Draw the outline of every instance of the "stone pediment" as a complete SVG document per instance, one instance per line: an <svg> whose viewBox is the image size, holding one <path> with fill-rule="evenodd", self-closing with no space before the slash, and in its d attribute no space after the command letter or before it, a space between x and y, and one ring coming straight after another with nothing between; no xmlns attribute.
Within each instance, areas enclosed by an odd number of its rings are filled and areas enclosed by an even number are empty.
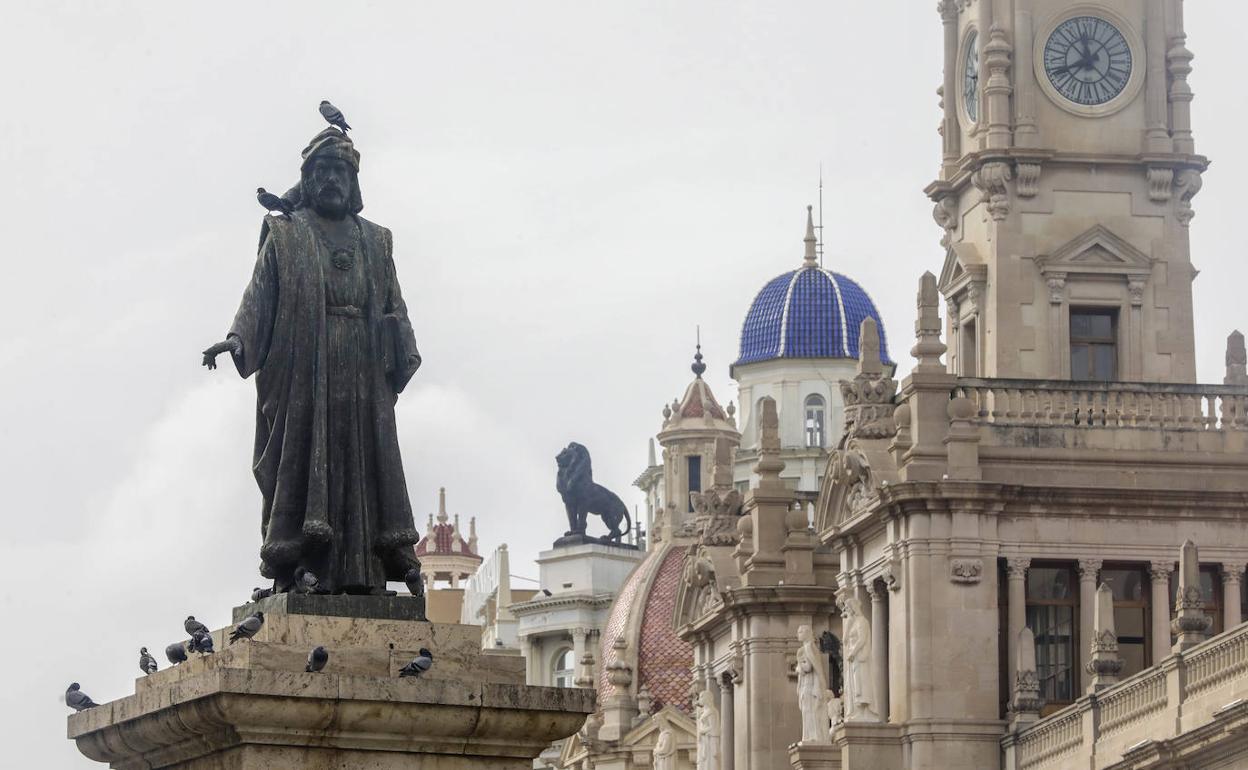
<svg viewBox="0 0 1248 770"><path fill-rule="evenodd" d="M887 450L886 439L849 439L830 455L822 486L816 502L815 515L815 529L820 532L848 521L871 507L878 498L881 485L899 481L894 461Z"/></svg>
<svg viewBox="0 0 1248 770"><path fill-rule="evenodd" d="M973 243L955 243L948 248L938 283L941 293L948 296L967 280L982 280L986 277L987 267Z"/></svg>
<svg viewBox="0 0 1248 770"><path fill-rule="evenodd" d="M1051 253L1037 257L1036 262L1042 274L1069 274L1116 275L1146 277L1151 274L1153 261L1149 256L1101 225L1097 225Z"/></svg>
<svg viewBox="0 0 1248 770"><path fill-rule="evenodd" d="M696 726L693 720L673 706L666 706L655 713L644 718L617 741L602 741L587 734L585 728L566 739L560 752L558 767L570 769L582 767L585 760L591 757L600 760L612 757L629 762L626 767L643 767L651 765L652 751L657 743L662 729L666 727L672 731L676 748L684 758L692 761L696 745ZM685 762L679 762L677 766L687 766Z"/></svg>

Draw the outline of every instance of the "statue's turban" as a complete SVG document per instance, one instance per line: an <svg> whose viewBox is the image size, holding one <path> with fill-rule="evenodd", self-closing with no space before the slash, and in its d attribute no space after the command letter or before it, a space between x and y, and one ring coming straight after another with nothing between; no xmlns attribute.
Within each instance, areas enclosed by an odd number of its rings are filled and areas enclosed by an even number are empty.
<svg viewBox="0 0 1248 770"><path fill-rule="evenodd" d="M315 157L334 157L346 161L358 173L359 169L360 153L354 149L352 141L345 133L334 127L328 127L314 137L302 153L303 162L300 170L306 170Z"/></svg>

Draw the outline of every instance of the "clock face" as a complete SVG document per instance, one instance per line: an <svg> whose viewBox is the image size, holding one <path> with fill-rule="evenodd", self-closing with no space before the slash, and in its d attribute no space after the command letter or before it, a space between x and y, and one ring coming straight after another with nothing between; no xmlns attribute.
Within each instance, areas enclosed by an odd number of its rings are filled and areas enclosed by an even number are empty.
<svg viewBox="0 0 1248 770"><path fill-rule="evenodd" d="M978 123L979 117L980 92L979 87L979 62L978 33L972 33L967 41L963 73L963 93L965 110L968 117L972 123Z"/></svg>
<svg viewBox="0 0 1248 770"><path fill-rule="evenodd" d="M1097 106L1109 102L1123 92L1131 78L1133 63L1131 49L1122 32L1110 22L1094 16L1078 16L1062 22L1049 37L1043 52L1044 69L1048 79L1057 92L1075 104L1086 106Z"/></svg>

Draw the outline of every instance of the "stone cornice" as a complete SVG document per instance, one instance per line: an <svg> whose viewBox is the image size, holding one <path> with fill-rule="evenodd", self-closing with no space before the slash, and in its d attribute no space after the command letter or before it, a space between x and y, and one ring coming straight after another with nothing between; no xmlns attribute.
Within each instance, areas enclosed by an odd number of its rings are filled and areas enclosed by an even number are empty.
<svg viewBox="0 0 1248 770"><path fill-rule="evenodd" d="M572 595L558 595L512 604L509 608L512 613L518 616L525 616L556 609L575 608L601 609L610 607L614 598L612 594L598 594L594 595L580 594Z"/></svg>
<svg viewBox="0 0 1248 770"><path fill-rule="evenodd" d="M723 603L713 611L677 629L677 634L688 641L700 637L709 639L719 630L740 618L758 615L778 615L826 612L835 602L835 586L795 586L781 585L777 586L743 586L723 591Z"/></svg>
<svg viewBox="0 0 1248 770"><path fill-rule="evenodd" d="M894 517L905 517L914 512L926 513L973 509L987 515L1026 517L1030 516L1086 518L1090 509L1119 517L1218 519L1232 521L1240 519L1248 505L1248 492L1199 489L1183 490L1103 487L1099 488L1015 485L992 482L957 481L896 483L882 487L872 505L854 518L819 532L820 543L830 545L839 538L862 535L881 526Z"/></svg>

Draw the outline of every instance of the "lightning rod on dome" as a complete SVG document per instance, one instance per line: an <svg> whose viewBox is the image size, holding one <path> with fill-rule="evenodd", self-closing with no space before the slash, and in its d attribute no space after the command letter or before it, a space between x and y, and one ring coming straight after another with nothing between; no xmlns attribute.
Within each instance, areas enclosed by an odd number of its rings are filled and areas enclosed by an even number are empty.
<svg viewBox="0 0 1248 770"><path fill-rule="evenodd" d="M818 223L816 228L818 237L816 247L816 251L818 259L819 267L823 267L824 248L823 243L823 191L822 162L819 166L818 195Z"/></svg>

